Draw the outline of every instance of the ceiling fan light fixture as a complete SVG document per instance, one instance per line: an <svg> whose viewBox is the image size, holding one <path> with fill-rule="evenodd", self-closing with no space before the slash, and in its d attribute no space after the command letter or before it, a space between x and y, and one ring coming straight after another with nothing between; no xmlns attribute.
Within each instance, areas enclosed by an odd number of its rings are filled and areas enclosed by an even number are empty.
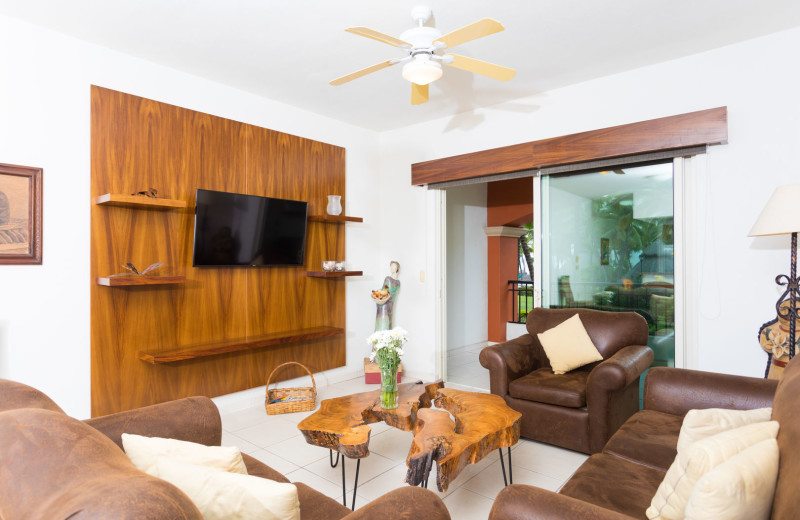
<svg viewBox="0 0 800 520"><path fill-rule="evenodd" d="M437 62L433 61L426 55L416 55L413 60L403 66L402 74L403 78L418 85L426 85L441 78L443 73L441 65Z"/></svg>

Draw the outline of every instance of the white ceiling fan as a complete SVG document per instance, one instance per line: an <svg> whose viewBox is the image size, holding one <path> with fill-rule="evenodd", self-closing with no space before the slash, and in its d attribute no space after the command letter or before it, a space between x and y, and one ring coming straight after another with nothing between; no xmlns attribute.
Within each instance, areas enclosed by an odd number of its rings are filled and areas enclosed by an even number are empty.
<svg viewBox="0 0 800 520"><path fill-rule="evenodd" d="M429 98L429 84L442 76L442 63L457 68L503 81L511 80L517 72L513 69L444 51L445 50L478 38L502 31L504 27L497 21L487 18L478 21L444 35L434 27L424 26L431 16L431 9L426 6L417 6L410 11L412 18L417 26L401 34L399 39L365 27L355 27L346 29L346 31L398 47L406 52L406 56L382 62L333 80L330 84L336 86L396 64L404 63L402 74L404 78L412 83L411 104L418 105L427 102Z"/></svg>

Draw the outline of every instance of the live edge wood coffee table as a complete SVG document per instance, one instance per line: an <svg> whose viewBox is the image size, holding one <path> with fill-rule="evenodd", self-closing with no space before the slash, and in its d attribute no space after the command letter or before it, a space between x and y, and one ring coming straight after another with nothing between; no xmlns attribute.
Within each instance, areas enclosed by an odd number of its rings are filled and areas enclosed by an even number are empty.
<svg viewBox="0 0 800 520"><path fill-rule="evenodd" d="M345 457L358 460L351 509L355 506L360 459L369 456L368 445L372 429L367 425L381 421L402 430L414 432L414 439L407 458L408 473L405 481L412 485L427 485L433 462L437 462L437 486L443 493L466 465L476 463L494 449L499 449L504 481L509 482L511 475L510 447L519 440L521 415L507 406L499 396L443 388L443 383L438 382L430 384L408 383L398 385L398 409L384 410L380 405L380 390L356 394L322 401L320 409L299 423L298 427L309 444L330 449L330 465L335 468L341 457L342 471L343 502L346 507ZM509 465L509 480L506 479L502 447L508 447ZM432 399L437 407L448 411L429 409ZM333 459L333 451L337 452L336 463ZM455 419L455 424L450 418L451 413Z"/></svg>
<svg viewBox="0 0 800 520"><path fill-rule="evenodd" d="M406 480L409 484L427 487L429 475L435 460L437 464L437 486L440 492L445 492L449 485L468 464L476 464L495 448L499 450L504 483L512 483L511 448L520 438L521 414L507 406L504 400L498 395L439 388L435 400L436 409L425 409L419 411L414 429L414 438L407 460L408 471ZM508 448L509 477L506 479L502 448Z"/></svg>

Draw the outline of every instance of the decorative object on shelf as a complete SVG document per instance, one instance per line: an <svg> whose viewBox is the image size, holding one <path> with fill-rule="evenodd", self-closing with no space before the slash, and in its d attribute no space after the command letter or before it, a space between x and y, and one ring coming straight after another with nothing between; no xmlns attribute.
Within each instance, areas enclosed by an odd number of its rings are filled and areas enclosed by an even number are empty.
<svg viewBox="0 0 800 520"><path fill-rule="evenodd" d="M0 265L42 264L42 169L38 168L0 164Z"/></svg>
<svg viewBox="0 0 800 520"><path fill-rule="evenodd" d="M183 200L160 198L156 198L134 194L130 195L107 193L94 198L94 204L104 206L111 206L124 207L136 209L170 210L186 208L187 202Z"/></svg>
<svg viewBox="0 0 800 520"><path fill-rule="evenodd" d="M796 334L796 327L798 316L798 300L800 296L800 290L796 271L797 261L797 233L800 229L800 184L791 184L776 188L747 236L763 236L768 235L791 234L790 267L790 275L781 274L777 276L775 280L778 285L787 287L776 303L777 321L785 320L788 325L788 337L786 341L788 345L788 360L794 357L797 343ZM773 353L768 351L768 361L765 377L770 374L773 363ZM775 334L773 338L781 342ZM762 330L768 325L764 324ZM783 304L789 302L787 306Z"/></svg>
<svg viewBox="0 0 800 520"><path fill-rule="evenodd" d="M386 276L382 288L371 293L371 297L377 306L375 326L375 331L388 330L393 327L393 314L395 301L400 287L399 274L400 264L394 260L390 262L390 275Z"/></svg>
<svg viewBox="0 0 800 520"><path fill-rule="evenodd" d="M130 195L134 196L144 196L152 198L157 198L157 190L154 188L150 188L147 190L135 192Z"/></svg>
<svg viewBox="0 0 800 520"><path fill-rule="evenodd" d="M329 195L328 198L327 213L330 215L337 216L342 213L341 196L339 195Z"/></svg>
<svg viewBox="0 0 800 520"><path fill-rule="evenodd" d="M108 278L122 276L134 276L132 275L144 276L153 271L159 268L165 264L157 262L150 265L140 272L132 263L129 262L121 266L131 272L123 273L118 273L113 275L109 275Z"/></svg>
<svg viewBox="0 0 800 520"><path fill-rule="evenodd" d="M381 376L381 389L380 398L382 409L395 409L398 405L397 373L403 351L403 347L407 342L407 331L399 327L394 329L377 331L368 337L367 343L373 346L373 351L370 356L370 361L379 365Z"/></svg>
<svg viewBox="0 0 800 520"><path fill-rule="evenodd" d="M345 271L345 262L343 261L339 261L335 262L335 271Z"/></svg>
<svg viewBox="0 0 800 520"><path fill-rule="evenodd" d="M336 262L332 260L324 260L322 263L322 268L324 272L332 272L335 270L335 266Z"/></svg>
<svg viewBox="0 0 800 520"><path fill-rule="evenodd" d="M297 362L288 362L277 366L270 374L267 380L267 384L265 408L268 415L314 410L316 406L316 385L312 372L304 365ZM312 387L282 388L268 389L272 378L279 369L289 365L297 365L306 371L311 379Z"/></svg>

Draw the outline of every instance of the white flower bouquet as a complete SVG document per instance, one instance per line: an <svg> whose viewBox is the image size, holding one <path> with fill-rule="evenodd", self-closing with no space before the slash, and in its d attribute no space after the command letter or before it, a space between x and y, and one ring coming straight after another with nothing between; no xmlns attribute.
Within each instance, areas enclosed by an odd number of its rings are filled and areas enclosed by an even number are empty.
<svg viewBox="0 0 800 520"><path fill-rule="evenodd" d="M407 331L400 327L389 330L377 331L367 338L367 343L373 346L373 350L370 356L370 361L378 364L379 368L385 370L396 371L400 363L400 358L404 354L403 347L408 342Z"/></svg>

